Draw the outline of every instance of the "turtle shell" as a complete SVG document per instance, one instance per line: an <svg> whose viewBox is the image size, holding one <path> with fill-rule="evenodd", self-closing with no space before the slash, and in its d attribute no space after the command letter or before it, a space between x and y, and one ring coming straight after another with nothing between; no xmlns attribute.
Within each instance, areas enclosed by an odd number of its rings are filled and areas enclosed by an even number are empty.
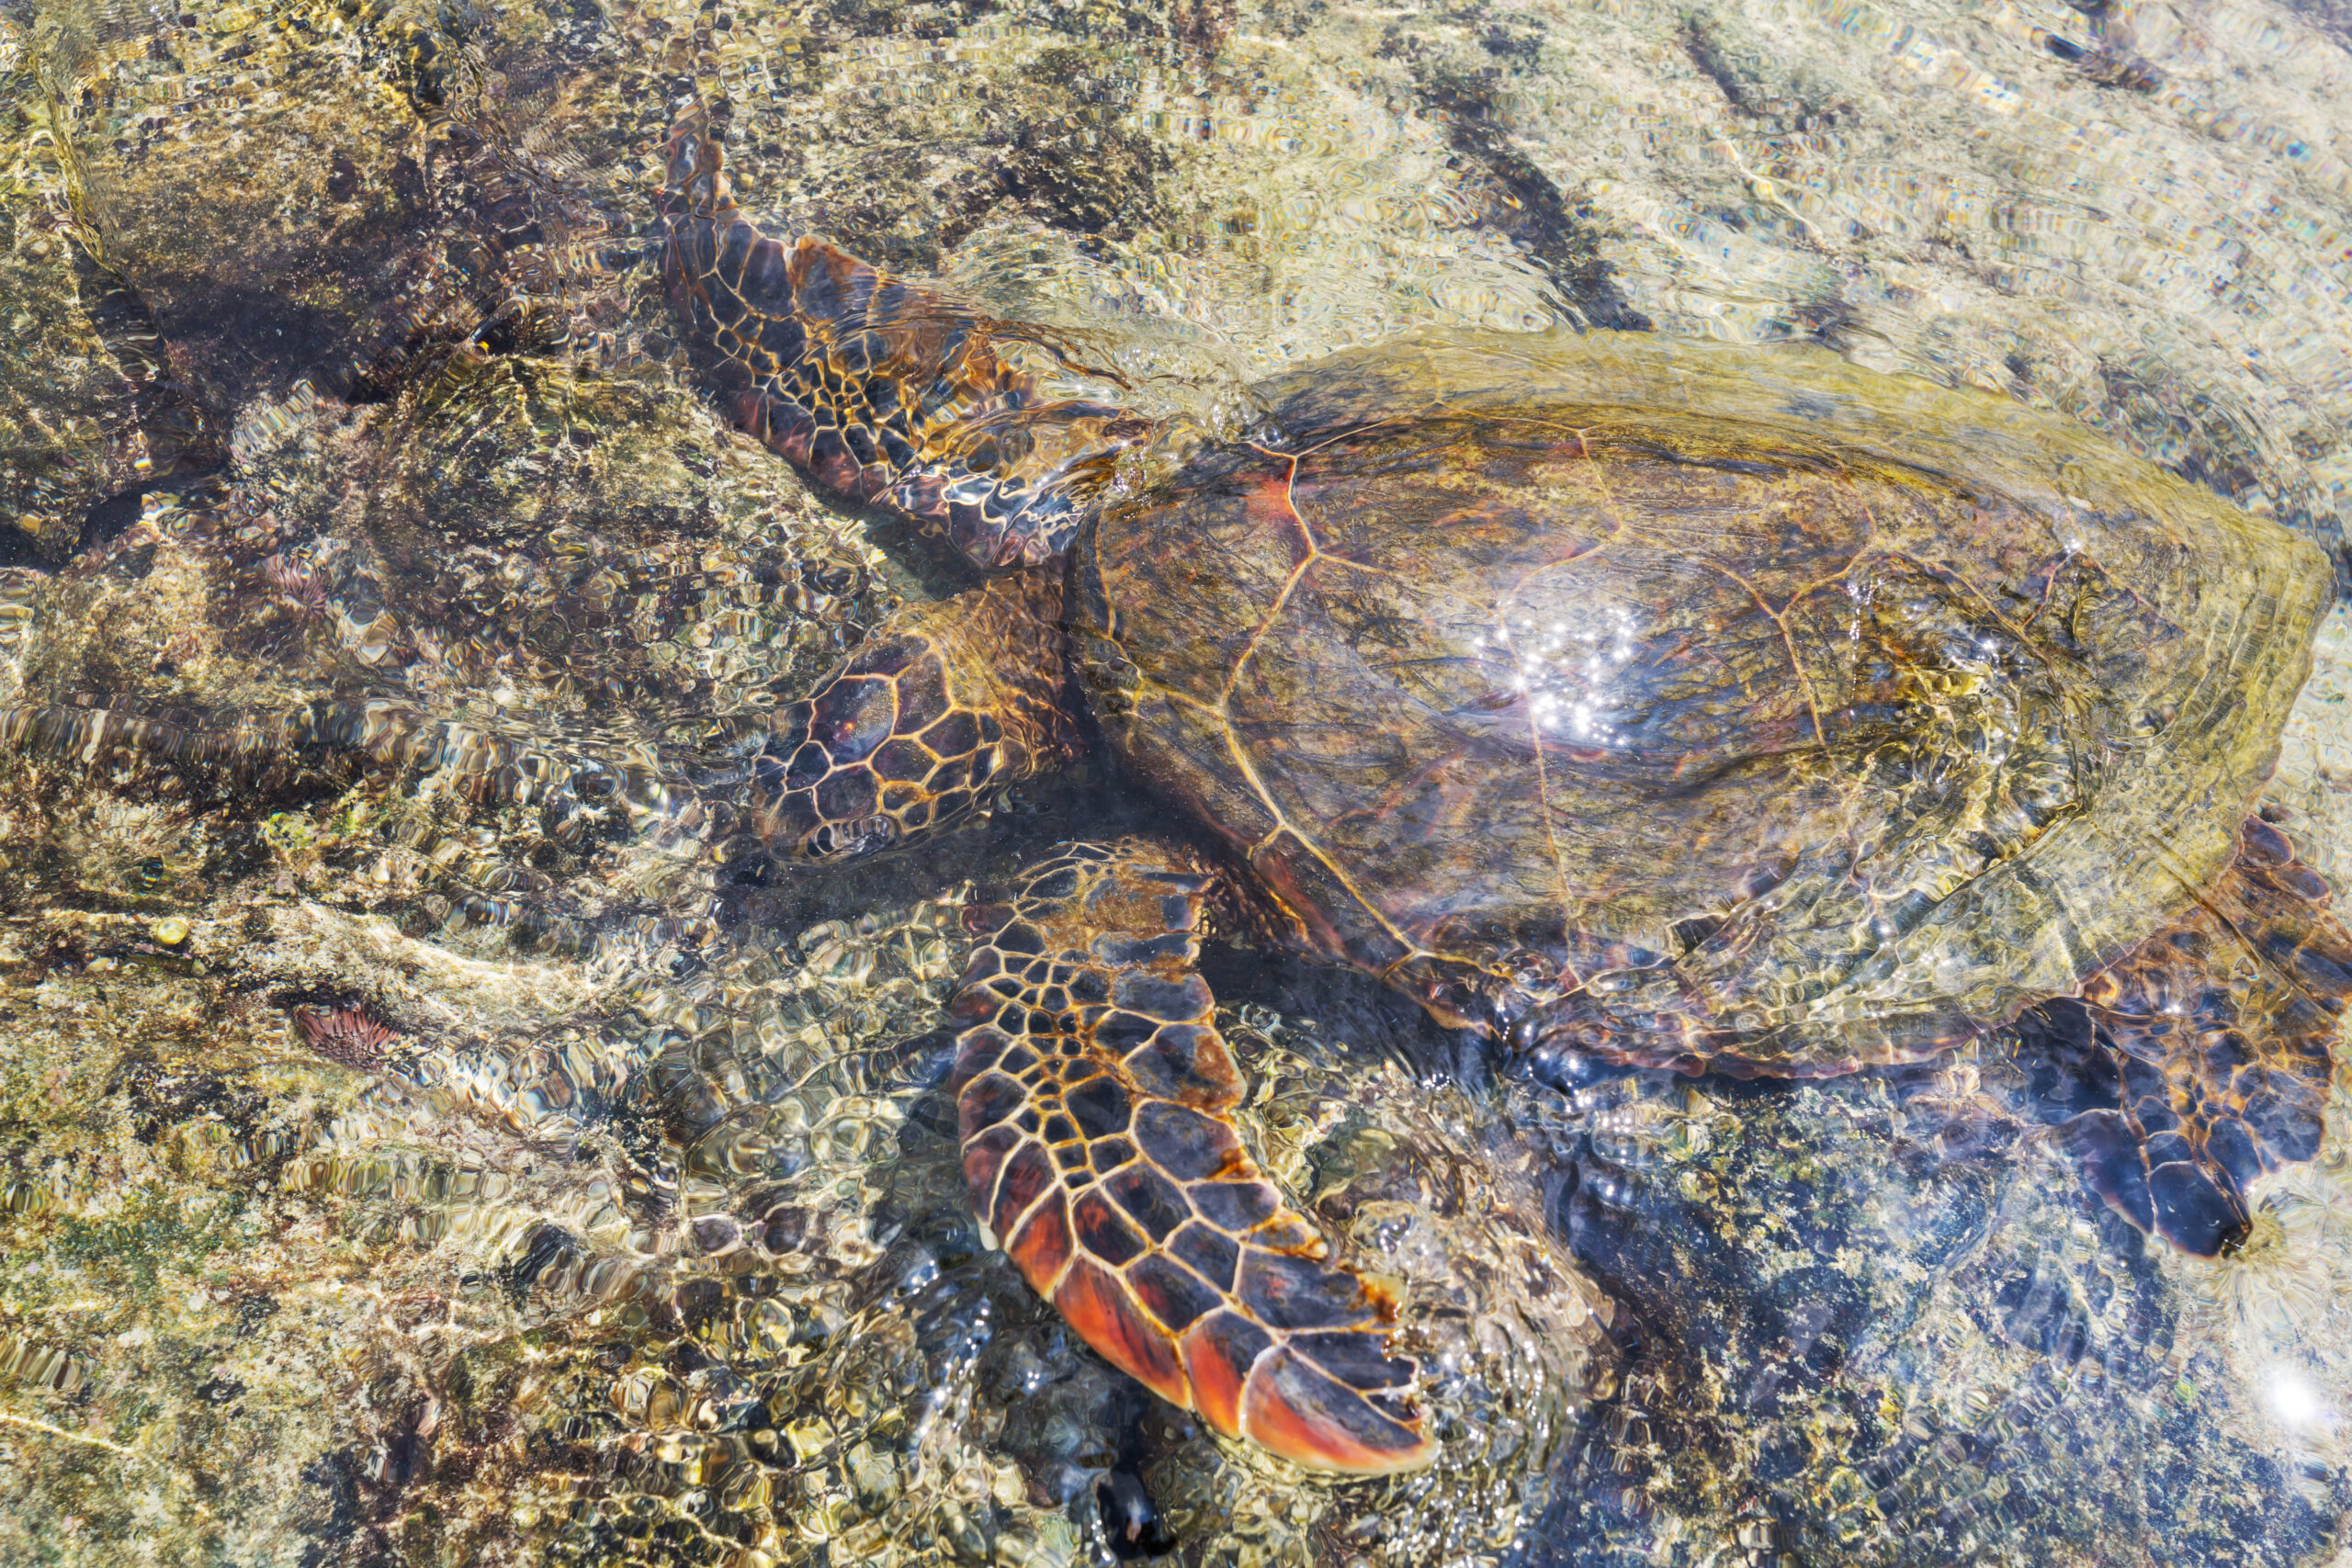
<svg viewBox="0 0 2352 1568"><path fill-rule="evenodd" d="M2245 806L2267 776L2332 582L2321 550L2111 446L2059 415L1854 368L1819 351L1733 349L1600 334L1417 340L1344 356L1264 389L1279 440L1216 447L1099 521L1074 563L1086 677L1114 747L1247 861L1293 941L1419 989L1440 1011L1490 1025L1562 988L1621 996L1609 1055L1692 1066L1688 1029L1645 1026L1668 1012L1709 1021L1707 1066L1818 1075L1939 1051L2081 981L2180 912L2230 861Z"/></svg>

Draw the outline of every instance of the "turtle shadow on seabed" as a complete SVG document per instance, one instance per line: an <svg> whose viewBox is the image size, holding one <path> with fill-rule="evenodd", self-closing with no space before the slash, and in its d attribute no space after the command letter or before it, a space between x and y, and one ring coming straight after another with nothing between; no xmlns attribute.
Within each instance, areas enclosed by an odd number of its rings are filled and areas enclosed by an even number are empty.
<svg viewBox="0 0 2352 1568"><path fill-rule="evenodd" d="M2146 1561L2193 1565L2236 1549L2301 1558L2326 1542L2352 1489L2340 1467L2282 1450L2227 1373L2181 1329L2199 1306L2173 1258L2084 1190L2048 1125L2080 1106L2081 1091L1998 1035L1960 1058L1814 1082L1611 1071L1556 1088L1469 1032L1444 1031L1372 981L1280 957L1213 947L1203 961L1221 996L1286 1017L1351 1062L1400 1064L1427 1092L1460 1092L1506 1134L1484 1151L1498 1165L1516 1155L1541 1197L1551 1243L1611 1298L1611 1376L1588 1401L1508 1560L1529 1564L1726 1561L1755 1564ZM1409 1535L1415 1510L1390 1500L1392 1521Z"/></svg>

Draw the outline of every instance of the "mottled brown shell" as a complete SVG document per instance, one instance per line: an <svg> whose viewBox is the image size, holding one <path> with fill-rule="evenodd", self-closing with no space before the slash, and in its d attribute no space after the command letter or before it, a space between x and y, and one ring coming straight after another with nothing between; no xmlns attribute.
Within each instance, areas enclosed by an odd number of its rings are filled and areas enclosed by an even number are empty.
<svg viewBox="0 0 2352 1568"><path fill-rule="evenodd" d="M2179 913L2231 860L2241 818L2267 773L2331 581L2321 551L2109 446L2064 418L1912 380L1869 377L1817 352L1740 350L1597 335L1413 341L1329 362L1271 392L1280 445L1220 448L1099 523L1078 562L1080 641L1114 744L1247 860L1295 942L1389 976L1466 1021L1501 1022L1563 988L1606 1007L1592 1046L1615 1059L1815 1075L1931 1054L2080 983Z"/></svg>

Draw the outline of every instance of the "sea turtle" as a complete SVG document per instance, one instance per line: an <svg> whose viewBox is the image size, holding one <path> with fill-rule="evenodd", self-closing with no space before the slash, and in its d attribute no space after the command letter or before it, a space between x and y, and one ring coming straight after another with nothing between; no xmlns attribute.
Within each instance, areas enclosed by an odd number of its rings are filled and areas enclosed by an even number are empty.
<svg viewBox="0 0 2352 1568"><path fill-rule="evenodd" d="M1212 931L1277 945L1378 976L1441 1020L1569 1070L1601 1064L1803 1077L1925 1059L2003 1031L2067 1087L2066 1140L2096 1190L2134 1225L2199 1255L2228 1247L2248 1226L2247 1180L2314 1152L2352 956L2322 881L2256 808L2332 587L2324 553L2046 412L1853 368L1822 352L1677 344L1643 334L1432 334L1342 354L1254 389L1265 416L1253 439L1217 439L1102 401L1046 395L1060 368L1051 334L991 321L810 239L766 238L731 201L717 131L697 114L671 134L662 198L667 289L729 416L829 490L927 524L992 576L956 598L903 608L770 727L714 830L786 858L825 863L891 850L978 807L994 789L1099 747L1167 809L1164 834L1061 847L967 922L983 938L955 996L962 1166L982 1224L1086 1342L1170 1402L1305 1465L1380 1473L1431 1458L1409 1363L1387 1353L1393 1299L1346 1267L1264 1179L1231 1120L1241 1087L1194 961Z"/></svg>

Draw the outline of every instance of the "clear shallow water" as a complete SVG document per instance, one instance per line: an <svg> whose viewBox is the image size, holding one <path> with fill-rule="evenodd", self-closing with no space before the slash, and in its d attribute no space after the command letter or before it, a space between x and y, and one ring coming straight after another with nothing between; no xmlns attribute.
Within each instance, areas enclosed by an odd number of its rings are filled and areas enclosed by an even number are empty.
<svg viewBox="0 0 2352 1568"><path fill-rule="evenodd" d="M1035 789L934 854L802 884L729 882L688 832L630 838L625 807L561 834L525 787L537 757L605 757L638 808L901 599L953 581L905 534L826 507L697 401L647 265L655 148L681 98L728 99L746 205L1014 314L1085 331L1154 405L1238 421L1250 378L1423 325L1594 323L1746 341L1813 336L1860 362L2050 403L2335 547L2346 500L2350 30L2324 6L2070 7L477 6L0 7L0 699L197 719L335 696L453 750L429 772L285 758L229 769L38 748L0 762L2 1561L1069 1562L1100 1554L1098 1479L1139 1482L1190 1562L2331 1562L2346 1507L2346 1145L2272 1181L2261 1243L2220 1267L2150 1253L2092 1207L2047 1135L2019 1123L1997 1053L1928 1072L1773 1091L1632 1078L1571 1098L1516 1081L1370 986L1225 954L1211 972L1247 1066L1266 1161L1318 1217L1405 1280L1448 1461L1408 1482L1338 1487L1209 1443L1083 1354L978 1243L950 1157L936 1010L961 963L960 898L1057 836L1136 809L1099 774ZM2352 874L2352 670L2338 612L2276 785L2307 856Z"/></svg>

